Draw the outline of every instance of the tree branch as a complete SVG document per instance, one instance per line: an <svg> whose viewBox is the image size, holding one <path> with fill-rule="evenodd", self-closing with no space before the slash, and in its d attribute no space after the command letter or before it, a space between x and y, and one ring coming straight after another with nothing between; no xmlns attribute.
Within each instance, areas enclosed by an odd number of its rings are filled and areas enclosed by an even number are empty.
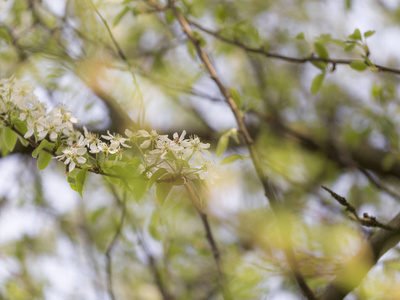
<svg viewBox="0 0 400 300"><path fill-rule="evenodd" d="M217 268L219 281L222 293L225 300L229 300L233 298L229 289L223 268L220 252L213 236L210 225L208 221L208 217L199 204L200 202L192 188L188 182L186 181L185 186L195 207L195 208L201 219L206 233L206 237L212 251L213 255Z"/></svg>
<svg viewBox="0 0 400 300"><path fill-rule="evenodd" d="M358 216L356 208L349 203L345 198L337 194L328 188L324 186L322 186L322 188L329 192L333 198L339 202L342 206L346 207L346 211L349 211L358 222L362 225L368 227L377 227L382 228L388 230L394 230L393 228L378 221L374 216L370 216L366 213L363 214L363 218Z"/></svg>
<svg viewBox="0 0 400 300"><path fill-rule="evenodd" d="M249 151L256 173L262 184L266 196L269 200L273 209L278 209L281 205L274 191L274 187L268 179L261 166L261 162L252 138L244 122L244 114L235 103L229 91L224 85L218 76L216 71L208 56L201 46L199 40L192 31L187 20L179 11L175 6L173 0L168 0L168 5L171 10L182 27L182 29L196 49L198 55L213 80L218 87L222 95L225 99L232 111L237 122L238 128ZM316 299L312 291L308 286L305 280L299 271L292 249L285 249L286 257L295 279L303 294L309 299Z"/></svg>
<svg viewBox="0 0 400 300"><path fill-rule="evenodd" d="M361 250L349 261L345 264L343 268L321 293L318 299L325 300L337 300L342 299L349 293L356 288L369 271L387 251L400 242L400 213L387 224L392 230L380 229L375 233L361 246Z"/></svg>
<svg viewBox="0 0 400 300"><path fill-rule="evenodd" d="M308 57L299 58L282 55L266 51L263 47L256 48L248 46L242 42L237 40L232 40L221 35L220 32L208 29L203 26L192 20L188 20L188 23L192 25L202 31L216 38L221 41L232 45L240 48L250 53L259 54L264 56L270 58L286 61L292 63L320 62L329 63L335 66L339 64L349 65L354 62L363 62L369 65L365 60L343 59L337 59L316 57L312 55ZM400 76L400 69L392 68L380 65L373 64L374 68L378 71L392 73Z"/></svg>
<svg viewBox="0 0 400 300"><path fill-rule="evenodd" d="M112 253L121 234L126 214L126 199L125 196L122 202L118 198L118 203L121 207L121 213L120 220L115 233L105 253L106 259L106 264L107 284L107 289L111 299L116 300L115 294L113 289L112 264Z"/></svg>

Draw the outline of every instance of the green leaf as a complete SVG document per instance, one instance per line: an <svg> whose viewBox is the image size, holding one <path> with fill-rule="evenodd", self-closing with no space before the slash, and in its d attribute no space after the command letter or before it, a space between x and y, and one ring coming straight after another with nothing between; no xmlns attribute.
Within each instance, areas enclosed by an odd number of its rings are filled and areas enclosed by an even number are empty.
<svg viewBox="0 0 400 300"><path fill-rule="evenodd" d="M80 171L79 169L75 168L73 171L69 172L68 171L68 176L67 180L70 185L71 189L75 191L77 191L76 183L76 179L77 175Z"/></svg>
<svg viewBox="0 0 400 300"><path fill-rule="evenodd" d="M48 142L50 141L43 139L45 140L42 140L39 146L32 152L32 155L35 159L38 156L39 152L40 152L45 148L49 150L53 149L54 145L55 144Z"/></svg>
<svg viewBox="0 0 400 300"><path fill-rule="evenodd" d="M159 203L162 205L164 204L173 186L173 184L172 183L168 183L160 182L161 183L156 183L156 195Z"/></svg>
<svg viewBox="0 0 400 300"><path fill-rule="evenodd" d="M42 149L39 153L38 162L37 161L38 169L41 170L45 169L50 162L53 157L52 155L47 152L43 150Z"/></svg>
<svg viewBox="0 0 400 300"><path fill-rule="evenodd" d="M158 212L155 210L152 215L150 219L149 225L148 229L151 236L156 240L161 241L162 239L162 223Z"/></svg>
<svg viewBox="0 0 400 300"><path fill-rule="evenodd" d="M233 88L230 88L230 93L234 101L238 107L240 109L241 109L243 105L242 101L241 96L237 89Z"/></svg>
<svg viewBox="0 0 400 300"><path fill-rule="evenodd" d="M131 189L133 195L136 201L139 201L143 196L147 190L149 179L148 181L147 177L142 177L140 178L139 178L129 181L129 185Z"/></svg>
<svg viewBox="0 0 400 300"><path fill-rule="evenodd" d="M296 37L295 35L295 39L300 40L305 40L305 36L303 32L299 33Z"/></svg>
<svg viewBox="0 0 400 300"><path fill-rule="evenodd" d="M206 42L199 32L195 31L193 31L193 33L194 37L198 40L199 46L204 47L206 44Z"/></svg>
<svg viewBox="0 0 400 300"><path fill-rule="evenodd" d="M119 24L121 20L130 10L126 5L123 10L120 12L118 14L115 18L113 22L113 25L114 27Z"/></svg>
<svg viewBox="0 0 400 300"><path fill-rule="evenodd" d="M324 80L325 74L323 73L318 75L314 78L314 79L311 86L311 94L313 95L317 93L321 87Z"/></svg>
<svg viewBox="0 0 400 300"><path fill-rule="evenodd" d="M0 27L0 40L4 40L7 44L11 45L12 43L12 41L10 35L8 31L5 27Z"/></svg>
<svg viewBox="0 0 400 300"><path fill-rule="evenodd" d="M222 165L229 164L238 160L242 160L247 157L242 155L234 154L235 155L231 155L223 159L221 163L219 164Z"/></svg>
<svg viewBox="0 0 400 300"><path fill-rule="evenodd" d="M4 127L3 133L2 135L2 139L8 151L12 152L14 148L17 140L17 134L9 127Z"/></svg>
<svg viewBox="0 0 400 300"><path fill-rule="evenodd" d="M168 9L167 11L166 9L164 16L165 14L165 19L168 24L172 24L174 22L175 18L175 17L172 11Z"/></svg>
<svg viewBox="0 0 400 300"><path fill-rule="evenodd" d="M167 173L167 170L162 168L160 169L158 169L151 177L148 184L149 186L149 190L155 182L163 175Z"/></svg>
<svg viewBox="0 0 400 300"><path fill-rule="evenodd" d="M76 190L82 198L82 194L85 181L87 172L87 168L86 170L85 168L80 170L76 177Z"/></svg>
<svg viewBox="0 0 400 300"><path fill-rule="evenodd" d="M327 67L327 63L323 62L313 61L311 61L311 65L312 64L319 69L324 72L325 72Z"/></svg>
<svg viewBox="0 0 400 300"><path fill-rule="evenodd" d="M329 57L329 55L325 47L320 43L316 42L317 43L314 43L315 50L318 56L319 57L324 59L328 59Z"/></svg>
<svg viewBox="0 0 400 300"><path fill-rule="evenodd" d="M186 43L188 51L190 56L194 59L196 58L196 49L192 42L189 40L187 40Z"/></svg>
<svg viewBox="0 0 400 300"><path fill-rule="evenodd" d="M344 51L348 52L353 50L357 44L355 43L351 43L351 44L346 46L344 49Z"/></svg>
<svg viewBox="0 0 400 300"><path fill-rule="evenodd" d="M350 67L353 69L354 69L358 71L363 71L368 67L366 63L362 61L354 61L350 63Z"/></svg>
<svg viewBox="0 0 400 300"><path fill-rule="evenodd" d="M371 31L368 31L364 33L364 37L367 38L371 36L375 33L375 30Z"/></svg>
<svg viewBox="0 0 400 300"><path fill-rule="evenodd" d="M352 34L348 36L349 39L354 40L360 40L361 42L362 38L362 37L359 29L355 29L355 30Z"/></svg>
<svg viewBox="0 0 400 300"><path fill-rule="evenodd" d="M216 153L217 157L220 157L225 151L226 150L229 143L229 135L226 133L222 135L219 140L218 143L216 150Z"/></svg>

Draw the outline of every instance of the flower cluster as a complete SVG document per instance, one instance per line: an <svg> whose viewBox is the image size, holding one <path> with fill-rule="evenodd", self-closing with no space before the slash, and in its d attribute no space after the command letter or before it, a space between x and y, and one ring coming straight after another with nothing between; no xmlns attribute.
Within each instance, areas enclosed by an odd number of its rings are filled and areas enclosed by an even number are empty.
<svg viewBox="0 0 400 300"><path fill-rule="evenodd" d="M67 171L71 172L76 167L103 170L108 166L118 164L122 165L129 157L124 155L127 148L135 148L140 152L142 164L138 168L150 178L158 170L163 169L163 176L169 176L169 180L184 178L185 180L198 179L204 179L207 173L212 181L217 177L215 164L210 160L206 159L203 155L211 155L207 149L211 146L201 142L198 136L186 138L186 131L179 136L176 132L170 140L167 135L160 135L154 129L150 132L143 130L132 132L127 129L124 137L118 134L113 134L107 131L107 135L99 135L89 131L84 127L82 132L73 126L79 122L67 109L60 107L54 108L48 112L44 103L40 102L33 93L33 87L28 83L19 81L14 78L0 80L0 118L3 124L12 128L17 124L25 124L26 131L22 132L25 139L31 139L37 142L47 140L56 154L55 158L67 165Z"/></svg>

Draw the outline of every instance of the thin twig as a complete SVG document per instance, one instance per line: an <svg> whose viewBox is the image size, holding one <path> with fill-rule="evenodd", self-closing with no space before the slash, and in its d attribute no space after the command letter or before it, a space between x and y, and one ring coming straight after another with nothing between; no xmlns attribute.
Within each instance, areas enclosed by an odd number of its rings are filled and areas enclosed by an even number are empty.
<svg viewBox="0 0 400 300"><path fill-rule="evenodd" d="M157 265L156 260L148 247L140 227L138 222L135 217L133 213L129 214L134 219L133 224L136 228L136 231L138 235L140 243L145 254L148 260L149 265L154 277L155 282L162 295L164 300L170 300L174 299L172 295L170 294L166 285L163 279L160 271Z"/></svg>
<svg viewBox="0 0 400 300"><path fill-rule="evenodd" d="M345 198L337 194L328 188L324 186L322 186L322 188L329 192L333 198L339 202L342 206L346 207L346 211L349 211L355 219L356 220L362 225L368 227L377 227L382 228L388 230L394 230L393 228L378 221L375 216L370 216L366 213L363 213L363 217L358 216L356 208L349 203Z"/></svg>
<svg viewBox="0 0 400 300"><path fill-rule="evenodd" d="M262 47L257 48L248 46L242 42L237 40L232 40L228 38L222 36L219 31L215 31L208 29L196 22L192 20L188 20L189 24L208 34L213 36L221 41L232 45L240 48L248 52L262 55L266 57L285 61L293 63L320 62L332 64L334 67L339 64L351 65L354 62L362 62L367 63L363 60L347 59L340 59L324 58L312 56L300 58L287 56L267 51ZM392 68L380 65L375 65L374 63L373 67L378 71L391 73L395 74L400 75L400 69Z"/></svg>
<svg viewBox="0 0 400 300"><path fill-rule="evenodd" d="M225 300L233 299L227 283L226 277L223 268L220 252L213 236L210 225L208 221L208 216L204 211L199 204L200 202L195 193L193 189L187 181L185 185L188 192L196 210L200 217L202 221L204 228L206 232L206 237L213 254L214 259L217 267L219 281L222 293Z"/></svg>
<svg viewBox="0 0 400 300"><path fill-rule="evenodd" d="M112 256L113 251L120 236L121 235L124 222L126 214L126 197L124 197L123 201L118 201L121 207L121 213L120 220L114 235L105 253L106 259L106 263L107 285L107 290L112 300L116 300L115 294L113 289Z"/></svg>
<svg viewBox="0 0 400 300"><path fill-rule="evenodd" d="M370 173L367 169L363 168L359 168L359 169L369 180L369 181L379 189L385 192L389 195L396 199L396 200L400 201L400 195L395 192L381 182Z"/></svg>

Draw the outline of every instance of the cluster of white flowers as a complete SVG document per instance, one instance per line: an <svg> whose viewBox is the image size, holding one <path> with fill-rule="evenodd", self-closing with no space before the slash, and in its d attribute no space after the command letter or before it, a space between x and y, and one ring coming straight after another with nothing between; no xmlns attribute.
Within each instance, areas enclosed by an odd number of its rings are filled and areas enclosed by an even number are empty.
<svg viewBox="0 0 400 300"><path fill-rule="evenodd" d="M212 182L217 176L215 163L203 157L203 154L210 155L208 149L210 145L201 142L197 136L185 139L186 131L179 135L175 133L172 140L166 135L159 135L154 129L150 132L141 129L134 133L127 129L125 133L126 137L116 134L98 135L89 131L84 127L82 132L73 127L79 122L67 109L58 107L47 112L45 104L39 101L33 93L34 88L28 83L19 81L14 78L9 79L0 79L0 115L3 125L12 126L19 122L24 122L27 131L22 133L25 139L33 139L37 142L47 139L54 144L54 151L58 154L56 158L68 166L68 171L72 171L77 165L82 168L94 168L101 169L103 163L111 157L114 163L122 160L125 148L130 148L135 145L142 155L143 164L139 167L149 178L159 169L165 169L166 174L173 178L198 179L204 179L207 172Z"/></svg>

